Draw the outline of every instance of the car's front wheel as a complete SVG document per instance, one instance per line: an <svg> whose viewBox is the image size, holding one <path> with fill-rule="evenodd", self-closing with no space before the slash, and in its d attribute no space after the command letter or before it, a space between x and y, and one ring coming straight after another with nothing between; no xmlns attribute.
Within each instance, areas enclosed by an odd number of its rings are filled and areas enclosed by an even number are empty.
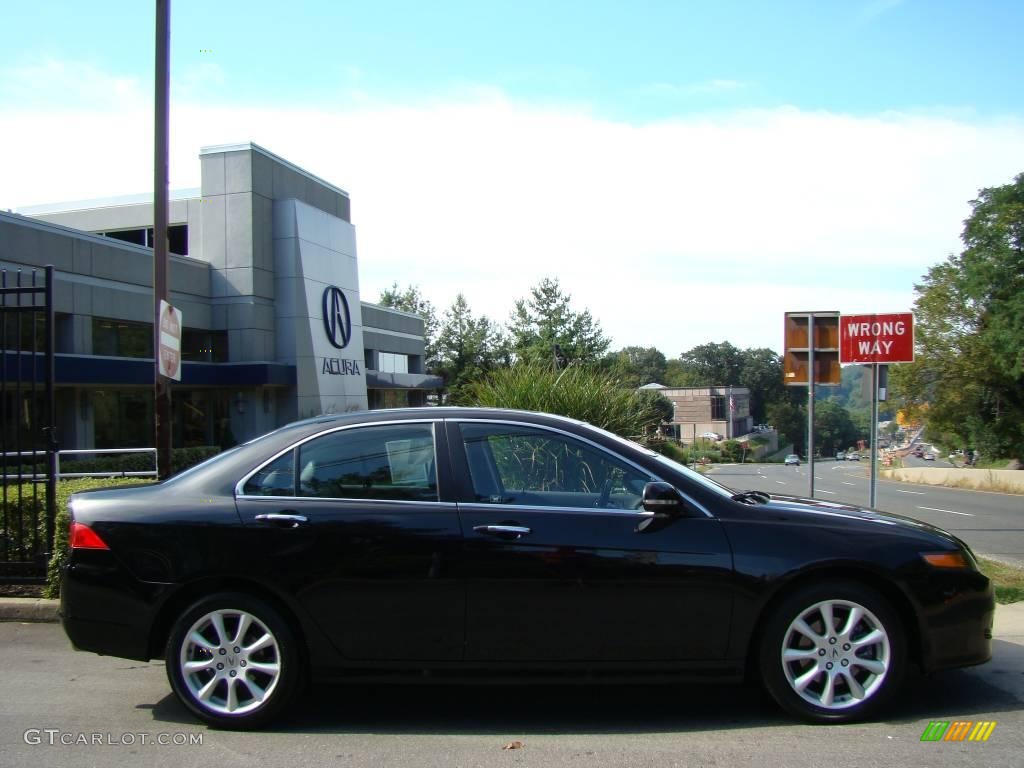
<svg viewBox="0 0 1024 768"><path fill-rule="evenodd" d="M887 600L874 590L853 582L833 581L806 587L789 596L768 618L761 642L759 661L764 684L779 704L788 711L805 719L821 722L843 722L867 717L884 705L900 685L904 671L906 653L904 628Z"/></svg>
<svg viewBox="0 0 1024 768"><path fill-rule="evenodd" d="M182 613L172 628L166 650L165 661L168 677L175 694L198 718L214 726L241 729L259 727L282 712L299 693L302 681L301 658L294 634L284 619L266 602L242 593L219 593L200 600Z"/></svg>

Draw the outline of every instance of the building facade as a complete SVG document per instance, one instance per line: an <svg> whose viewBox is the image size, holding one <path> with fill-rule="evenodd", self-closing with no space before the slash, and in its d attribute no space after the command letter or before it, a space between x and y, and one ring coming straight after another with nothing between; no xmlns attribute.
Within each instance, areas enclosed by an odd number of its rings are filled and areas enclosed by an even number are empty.
<svg viewBox="0 0 1024 768"><path fill-rule="evenodd" d="M734 439L748 434L753 426L750 410L750 394L748 388L731 386L711 387L690 387L672 388L657 384L647 385L642 389L654 389L673 403L674 413L670 428L674 437L686 443L692 442L703 433L713 432L725 439Z"/></svg>
<svg viewBox="0 0 1024 768"><path fill-rule="evenodd" d="M182 311L182 378L172 388L175 445L233 445L298 418L333 412L426 403L426 394L441 387L441 379L424 373L424 326L421 317L361 301L355 236L348 193L252 143L204 148L201 152L201 189L172 194L169 210L169 302ZM148 196L35 207L0 215L0 268L10 271L55 267L57 437L62 448L116 448L153 445L153 205Z"/></svg>

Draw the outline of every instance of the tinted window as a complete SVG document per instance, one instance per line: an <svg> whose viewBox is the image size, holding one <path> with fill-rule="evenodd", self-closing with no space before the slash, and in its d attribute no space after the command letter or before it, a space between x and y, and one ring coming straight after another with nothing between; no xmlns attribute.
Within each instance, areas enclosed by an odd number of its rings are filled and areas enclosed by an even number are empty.
<svg viewBox="0 0 1024 768"><path fill-rule="evenodd" d="M433 433L432 426L425 424L390 425L341 430L303 444L299 449L299 495L327 498L355 498L430 501L438 501Z"/></svg>
<svg viewBox="0 0 1024 768"><path fill-rule="evenodd" d="M475 499L479 502L561 507L602 507L622 509L638 509L644 484L652 478L622 462L612 454L561 434L533 428L482 424L463 424L461 428Z"/></svg>
<svg viewBox="0 0 1024 768"><path fill-rule="evenodd" d="M243 495L294 496L294 451L289 451L255 473L246 483L243 488Z"/></svg>

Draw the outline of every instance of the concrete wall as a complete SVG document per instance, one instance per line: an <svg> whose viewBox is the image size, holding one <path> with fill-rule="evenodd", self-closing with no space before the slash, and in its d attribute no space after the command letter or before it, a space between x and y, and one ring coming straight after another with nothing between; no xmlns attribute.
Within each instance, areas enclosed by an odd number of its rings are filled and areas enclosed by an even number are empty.
<svg viewBox="0 0 1024 768"><path fill-rule="evenodd" d="M365 373L363 325L359 292L354 229L350 223L299 200L290 199L274 201L274 250L277 299L275 303L279 361L295 363L297 372L297 409L299 417L352 410L365 410L368 406ZM348 304L352 333L344 349L334 348L327 337L323 317L323 294L330 285L341 289ZM346 361L344 366L333 364L333 360Z"/></svg>
<svg viewBox="0 0 1024 768"><path fill-rule="evenodd" d="M0 268L28 271L51 263L57 271L54 289L55 312L70 315L76 329L71 339L71 349L66 346L60 351L91 354L91 320L92 316L149 323L153 321L152 285L153 273L152 250L138 246L13 214L0 213ZM187 328L211 329L210 286L209 266L203 262L186 257L172 256L169 265L169 285L172 303L182 309Z"/></svg>
<svg viewBox="0 0 1024 768"><path fill-rule="evenodd" d="M909 468L881 470L882 477L908 482L949 487L1017 493L1024 493L1024 470L1001 470L916 467Z"/></svg>

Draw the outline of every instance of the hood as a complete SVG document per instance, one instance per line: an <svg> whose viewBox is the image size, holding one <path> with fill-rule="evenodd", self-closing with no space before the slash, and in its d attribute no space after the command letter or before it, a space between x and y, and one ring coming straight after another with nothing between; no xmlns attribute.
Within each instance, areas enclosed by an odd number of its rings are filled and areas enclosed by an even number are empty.
<svg viewBox="0 0 1024 768"><path fill-rule="evenodd" d="M817 518L823 523L844 520L849 520L855 524L859 522L871 523L938 536L960 547L967 548L965 544L952 534L934 525L905 516L847 504L782 495L772 495L767 503L757 505L751 508L763 514L780 513L788 513L811 520Z"/></svg>

